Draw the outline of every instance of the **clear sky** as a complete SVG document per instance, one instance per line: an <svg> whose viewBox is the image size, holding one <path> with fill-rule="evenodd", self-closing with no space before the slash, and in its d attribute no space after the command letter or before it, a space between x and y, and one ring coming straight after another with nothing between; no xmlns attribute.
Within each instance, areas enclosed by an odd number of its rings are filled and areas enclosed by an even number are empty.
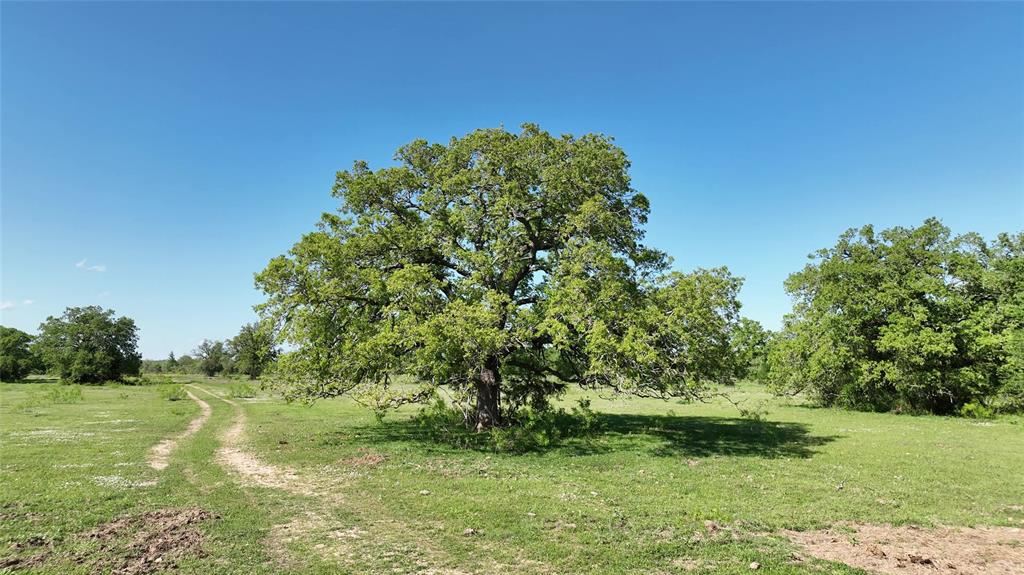
<svg viewBox="0 0 1024 575"><path fill-rule="evenodd" d="M604 132L631 156L634 185L652 200L648 242L672 254L679 269L725 265L747 280L741 295L745 314L775 328L790 305L782 280L848 227L909 225L935 215L956 231L996 232L1024 230L1024 3L417 4L256 3L1 3L0 8L0 153L2 197L2 323L33 332L41 321L71 305L101 304L137 320L145 358L187 353L203 338L227 338L255 317L252 275L311 229L321 213L337 206L329 194L335 171L363 158L377 168L389 164L396 147L418 137L440 142L477 128L534 122L555 133Z"/></svg>

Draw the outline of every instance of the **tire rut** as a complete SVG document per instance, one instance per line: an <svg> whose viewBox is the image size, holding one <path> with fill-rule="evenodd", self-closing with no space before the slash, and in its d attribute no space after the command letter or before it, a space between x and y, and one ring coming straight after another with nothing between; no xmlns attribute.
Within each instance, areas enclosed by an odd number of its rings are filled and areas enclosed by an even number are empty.
<svg viewBox="0 0 1024 575"><path fill-rule="evenodd" d="M212 415L212 409L210 405L189 391L186 391L187 396L199 405L201 413L189 423L185 430L175 436L164 439L152 447L146 461L152 469L159 470L166 469L169 465L170 457L180 442L197 433L205 424Z"/></svg>

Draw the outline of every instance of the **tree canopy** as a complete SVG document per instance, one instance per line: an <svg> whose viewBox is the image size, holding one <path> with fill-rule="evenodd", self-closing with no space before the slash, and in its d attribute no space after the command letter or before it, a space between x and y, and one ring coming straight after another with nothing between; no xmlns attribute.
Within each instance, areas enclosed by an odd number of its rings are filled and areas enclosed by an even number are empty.
<svg viewBox="0 0 1024 575"><path fill-rule="evenodd" d="M876 410L903 410L954 413L970 402L985 403L1008 392L1015 373L1013 359L1024 322L1024 234L1002 235L989 244L976 234L955 236L937 220L931 218L916 228L895 227L878 233L870 226L845 232L834 247L816 251L807 267L789 277L785 287L794 299L794 307L770 353L770 380L778 390L790 392L809 390L824 404Z"/></svg>
<svg viewBox="0 0 1024 575"><path fill-rule="evenodd" d="M17 381L23 379L38 367L39 360L30 348L33 340L31 335L15 328L0 326L0 381Z"/></svg>
<svg viewBox="0 0 1024 575"><path fill-rule="evenodd" d="M135 321L126 317L115 318L114 310L106 310L98 306L68 307L61 317L49 317L40 325L39 334L34 347L48 369L55 372L64 380L76 383L97 383L110 380L121 380L125 375L138 375L141 364L141 357L137 349L138 336Z"/></svg>
<svg viewBox="0 0 1024 575"><path fill-rule="evenodd" d="M443 387L467 410L468 421L480 429L503 423L503 417L525 403L540 404L569 384L652 397L697 397L709 382L731 378L729 331L737 317L739 281L724 268L671 273L666 255L643 244L648 198L631 187L626 154L604 135L553 136L527 123L518 134L499 129L478 130L444 145L417 140L396 151L396 166L373 170L363 161L337 174L333 194L341 203L338 213L323 214L317 230L304 236L286 255L275 258L255 279L268 298L259 310L274 323L281 341L294 349L278 361L289 396L308 399L349 394L379 410L428 399Z"/></svg>
<svg viewBox="0 0 1024 575"><path fill-rule="evenodd" d="M198 362L199 370L208 377L212 377L222 372L229 370L230 358L226 347L223 342L204 339L193 352ZM184 357L188 356L183 356L181 363L185 364Z"/></svg>
<svg viewBox="0 0 1024 575"><path fill-rule="evenodd" d="M266 324L251 323L242 326L238 334L228 342L228 351L233 358L236 370L249 376L250 379L257 379L274 360L278 353L273 334Z"/></svg>

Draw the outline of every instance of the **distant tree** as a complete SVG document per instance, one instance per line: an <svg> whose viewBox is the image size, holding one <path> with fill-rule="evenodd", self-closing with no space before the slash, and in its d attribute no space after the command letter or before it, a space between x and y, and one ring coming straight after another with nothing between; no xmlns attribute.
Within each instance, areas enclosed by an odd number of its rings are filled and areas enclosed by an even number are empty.
<svg viewBox="0 0 1024 575"><path fill-rule="evenodd" d="M0 380L9 382L22 380L39 367L39 360L32 350L31 346L33 339L31 335L15 328L0 326Z"/></svg>
<svg viewBox="0 0 1024 575"><path fill-rule="evenodd" d="M141 364L141 357L137 349L138 331L133 320L127 317L115 318L114 310L105 310L98 306L68 308L60 318L50 317L39 327L40 333L35 344L35 349L48 369L56 373L65 381L77 383L97 383L110 380L120 380L129 375L138 375Z"/></svg>
<svg viewBox="0 0 1024 575"><path fill-rule="evenodd" d="M728 337L738 311L736 296L741 282L723 269L669 274L667 256L642 244L649 207L648 199L631 187L626 154L603 135L555 137L527 123L518 134L499 129L478 130L445 145L416 141L397 150L398 166L372 171L364 161L338 174L333 192L341 201L340 213L324 214L317 230L304 236L286 256L275 258L256 280L269 299L260 309L294 350L278 359L278 371L290 397L311 398L353 394L380 410L432 398L441 386L452 390L459 401L468 404L469 422L479 430L506 423L503 417L525 403L538 405L570 384L650 397L700 397L710 382L730 379L733 365ZM417 385L393 385L400 375Z"/></svg>
<svg viewBox="0 0 1024 575"><path fill-rule="evenodd" d="M200 371L207 376L211 377L225 371L225 364L228 359L227 351L222 341L217 341L203 340L193 353L194 353L198 361Z"/></svg>
<svg viewBox="0 0 1024 575"><path fill-rule="evenodd" d="M271 329L265 324L252 323L244 325L238 334L228 343L228 348L239 372L244 373L252 379L259 377L267 366L276 359L278 352Z"/></svg>
<svg viewBox="0 0 1024 575"><path fill-rule="evenodd" d="M1024 323L1024 234L1002 235L990 245L975 233L955 237L936 219L928 219L919 228L892 228L876 234L871 225L844 233L834 247L818 251L806 267L788 278L785 289L794 297L794 309L771 348L769 377L780 392L809 391L824 404L875 410L910 410L945 414L958 412L967 402L985 404L1000 396L1010 379L1012 346Z"/></svg>
<svg viewBox="0 0 1024 575"><path fill-rule="evenodd" d="M178 365L178 370L183 373L199 373L200 371L197 360L190 355L186 354L177 359Z"/></svg>
<svg viewBox="0 0 1024 575"><path fill-rule="evenodd" d="M224 343L224 357L222 361L222 375L232 375L238 373L238 367L228 347L227 343Z"/></svg>
<svg viewBox="0 0 1024 575"><path fill-rule="evenodd" d="M179 368L179 364L177 360L173 351L170 351L166 363L166 371L171 372L176 372Z"/></svg>
<svg viewBox="0 0 1024 575"><path fill-rule="evenodd" d="M164 371L164 362L160 360L148 360L144 359L142 362L141 371L144 373L160 373Z"/></svg>
<svg viewBox="0 0 1024 575"><path fill-rule="evenodd" d="M766 357L771 333L763 328L759 322L746 318L741 318L730 334L730 340L736 362L736 368L735 375L737 379L754 378L762 381L766 375Z"/></svg>

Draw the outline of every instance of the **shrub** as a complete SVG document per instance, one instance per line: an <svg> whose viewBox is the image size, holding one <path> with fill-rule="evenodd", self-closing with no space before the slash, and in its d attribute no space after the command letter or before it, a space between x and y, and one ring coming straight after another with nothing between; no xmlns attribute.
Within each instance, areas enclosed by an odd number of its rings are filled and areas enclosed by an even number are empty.
<svg viewBox="0 0 1024 575"><path fill-rule="evenodd" d="M162 396L169 401L178 401L186 399L187 395L183 385L171 385L166 387L162 391Z"/></svg>
<svg viewBox="0 0 1024 575"><path fill-rule="evenodd" d="M964 417L980 419L986 419L994 417L994 411L991 409L979 403L971 402L964 405L960 408L959 414Z"/></svg>
<svg viewBox="0 0 1024 575"><path fill-rule="evenodd" d="M1020 413L1024 412L1024 380L1018 379L1008 383L1001 391L999 395L993 403L994 408L1001 413Z"/></svg>
<svg viewBox="0 0 1024 575"><path fill-rule="evenodd" d="M84 400L84 396L80 385L57 385L48 390L47 395L48 400L54 404L68 404L80 402Z"/></svg>
<svg viewBox="0 0 1024 575"><path fill-rule="evenodd" d="M591 409L589 400L581 400L569 412L562 408L524 406L509 415L506 426L493 428L480 432L474 431L466 413L439 398L415 415L414 422L423 432L434 440L461 448L485 449L500 452L520 453L539 450L556 446L566 439L588 437L601 429L600 416Z"/></svg>
<svg viewBox="0 0 1024 575"><path fill-rule="evenodd" d="M137 377L127 378L120 382L125 385L134 386L163 385L171 385L175 384L174 380L168 377L162 377L145 374Z"/></svg>
<svg viewBox="0 0 1024 575"><path fill-rule="evenodd" d="M253 386L243 383L231 385L229 389L229 396L233 398L243 399L256 397L256 390Z"/></svg>

